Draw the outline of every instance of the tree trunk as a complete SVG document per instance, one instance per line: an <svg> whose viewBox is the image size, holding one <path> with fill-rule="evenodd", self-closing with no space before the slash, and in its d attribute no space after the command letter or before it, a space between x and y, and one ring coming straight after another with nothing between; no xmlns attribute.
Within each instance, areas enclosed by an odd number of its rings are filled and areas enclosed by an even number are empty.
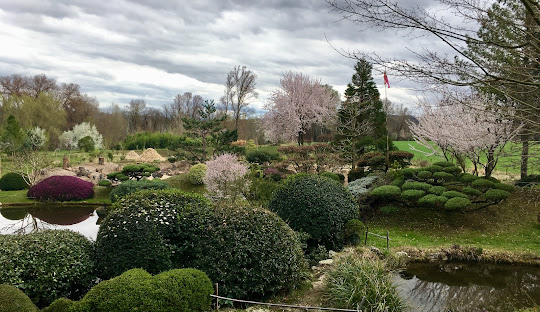
<svg viewBox="0 0 540 312"><path fill-rule="evenodd" d="M304 144L304 134L301 130L298 134L298 145L300 146Z"/></svg>
<svg viewBox="0 0 540 312"><path fill-rule="evenodd" d="M496 160L495 162L493 151L489 151L487 157L487 162L485 170L485 175L486 177L490 177L496 165Z"/></svg>
<svg viewBox="0 0 540 312"><path fill-rule="evenodd" d="M521 137L522 144L521 163L521 167L520 171L521 175L521 179L523 179L527 176L528 172L528 167L529 147L529 138L528 134L522 134Z"/></svg>

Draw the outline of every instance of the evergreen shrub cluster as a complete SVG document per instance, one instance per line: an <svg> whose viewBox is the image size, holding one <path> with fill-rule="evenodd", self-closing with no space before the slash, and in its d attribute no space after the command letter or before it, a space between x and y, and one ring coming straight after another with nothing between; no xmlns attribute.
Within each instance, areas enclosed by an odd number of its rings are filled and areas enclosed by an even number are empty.
<svg viewBox="0 0 540 312"><path fill-rule="evenodd" d="M203 180L206 174L207 168L205 164L200 163L191 167L188 173L188 177L191 184L194 185L203 185L204 181Z"/></svg>
<svg viewBox="0 0 540 312"><path fill-rule="evenodd" d="M119 198L132 193L142 190L150 189L155 190L165 189L169 187L167 183L163 181L159 180L150 180L145 179L138 181L130 180L122 182L121 184L117 186L110 192L109 196L112 203L116 202Z"/></svg>
<svg viewBox="0 0 540 312"><path fill-rule="evenodd" d="M261 164L270 162L274 160L278 160L279 158L279 154L267 152L267 151L258 150L254 150L246 154L246 160L250 163L254 163Z"/></svg>
<svg viewBox="0 0 540 312"><path fill-rule="evenodd" d="M151 177L152 173L158 171L160 167L150 164L131 164L123 167L121 171L117 172L113 172L107 175L107 179L120 182L129 180L130 179L140 180L146 177Z"/></svg>
<svg viewBox="0 0 540 312"><path fill-rule="evenodd" d="M6 174L0 178L0 190L5 191L21 190L29 188L28 187L28 185L21 174L11 172Z"/></svg>
<svg viewBox="0 0 540 312"><path fill-rule="evenodd" d="M30 188L26 196L30 198L35 198L42 201L61 201L80 200L92 198L94 194L93 183L85 181L79 178L71 176L52 176L41 181Z"/></svg>
<svg viewBox="0 0 540 312"><path fill-rule="evenodd" d="M4 284L0 284L0 312L35 312L39 311L39 310L28 296L22 291L16 287L9 285Z"/></svg>

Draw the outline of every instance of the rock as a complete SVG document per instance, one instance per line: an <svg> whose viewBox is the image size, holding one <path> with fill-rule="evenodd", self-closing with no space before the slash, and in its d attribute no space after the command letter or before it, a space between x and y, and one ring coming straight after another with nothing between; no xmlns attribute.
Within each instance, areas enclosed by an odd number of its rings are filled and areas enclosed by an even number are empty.
<svg viewBox="0 0 540 312"><path fill-rule="evenodd" d="M397 251L395 255L398 257L408 257L408 254L407 253L403 251L399 251L398 253Z"/></svg>
<svg viewBox="0 0 540 312"><path fill-rule="evenodd" d="M79 171L77 173L78 178L80 176L88 176L89 174L88 170L87 170L83 167L79 167Z"/></svg>
<svg viewBox="0 0 540 312"><path fill-rule="evenodd" d="M338 253L332 250L330 250L329 253L329 257L331 258L335 257Z"/></svg>
<svg viewBox="0 0 540 312"><path fill-rule="evenodd" d="M377 248L372 246L371 248L370 246L370 251L378 255L382 255L381 251Z"/></svg>
<svg viewBox="0 0 540 312"><path fill-rule="evenodd" d="M159 172L156 172L152 173L152 177L155 178L159 178L163 177L163 173L158 171Z"/></svg>
<svg viewBox="0 0 540 312"><path fill-rule="evenodd" d="M333 264L334 260L332 259L328 259L324 260L319 261L319 263L317 264L322 265L329 265Z"/></svg>

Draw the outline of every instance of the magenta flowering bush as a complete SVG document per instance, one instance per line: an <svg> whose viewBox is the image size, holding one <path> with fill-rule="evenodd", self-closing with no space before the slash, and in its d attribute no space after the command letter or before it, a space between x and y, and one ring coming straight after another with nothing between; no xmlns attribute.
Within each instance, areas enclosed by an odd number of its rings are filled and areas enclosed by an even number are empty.
<svg viewBox="0 0 540 312"><path fill-rule="evenodd" d="M217 199L221 200L225 199L233 201L237 199L239 195L245 194L249 187L249 180L246 178L249 171L248 166L240 162L236 156L231 154L224 154L206 162L207 170L203 181L210 195Z"/></svg>
<svg viewBox="0 0 540 312"><path fill-rule="evenodd" d="M93 183L85 181L76 177L70 176L52 176L41 181L30 188L26 196L30 198L35 198L42 201L62 201L79 200L92 198L94 194L93 187Z"/></svg>

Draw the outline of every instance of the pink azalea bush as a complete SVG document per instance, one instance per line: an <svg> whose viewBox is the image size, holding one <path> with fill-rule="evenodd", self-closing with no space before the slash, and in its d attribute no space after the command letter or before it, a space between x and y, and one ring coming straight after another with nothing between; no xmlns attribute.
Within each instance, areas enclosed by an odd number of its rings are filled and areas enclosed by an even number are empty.
<svg viewBox="0 0 540 312"><path fill-rule="evenodd" d="M221 200L225 199L233 201L237 199L237 197L247 191L249 184L247 177L249 171L248 166L240 162L236 156L231 154L224 154L206 162L207 169L206 174L203 180L210 195Z"/></svg>
<svg viewBox="0 0 540 312"><path fill-rule="evenodd" d="M92 198L94 194L93 187L93 183L85 181L76 177L70 176L52 176L41 181L30 188L27 194L27 197L45 201L60 201L79 200Z"/></svg>

